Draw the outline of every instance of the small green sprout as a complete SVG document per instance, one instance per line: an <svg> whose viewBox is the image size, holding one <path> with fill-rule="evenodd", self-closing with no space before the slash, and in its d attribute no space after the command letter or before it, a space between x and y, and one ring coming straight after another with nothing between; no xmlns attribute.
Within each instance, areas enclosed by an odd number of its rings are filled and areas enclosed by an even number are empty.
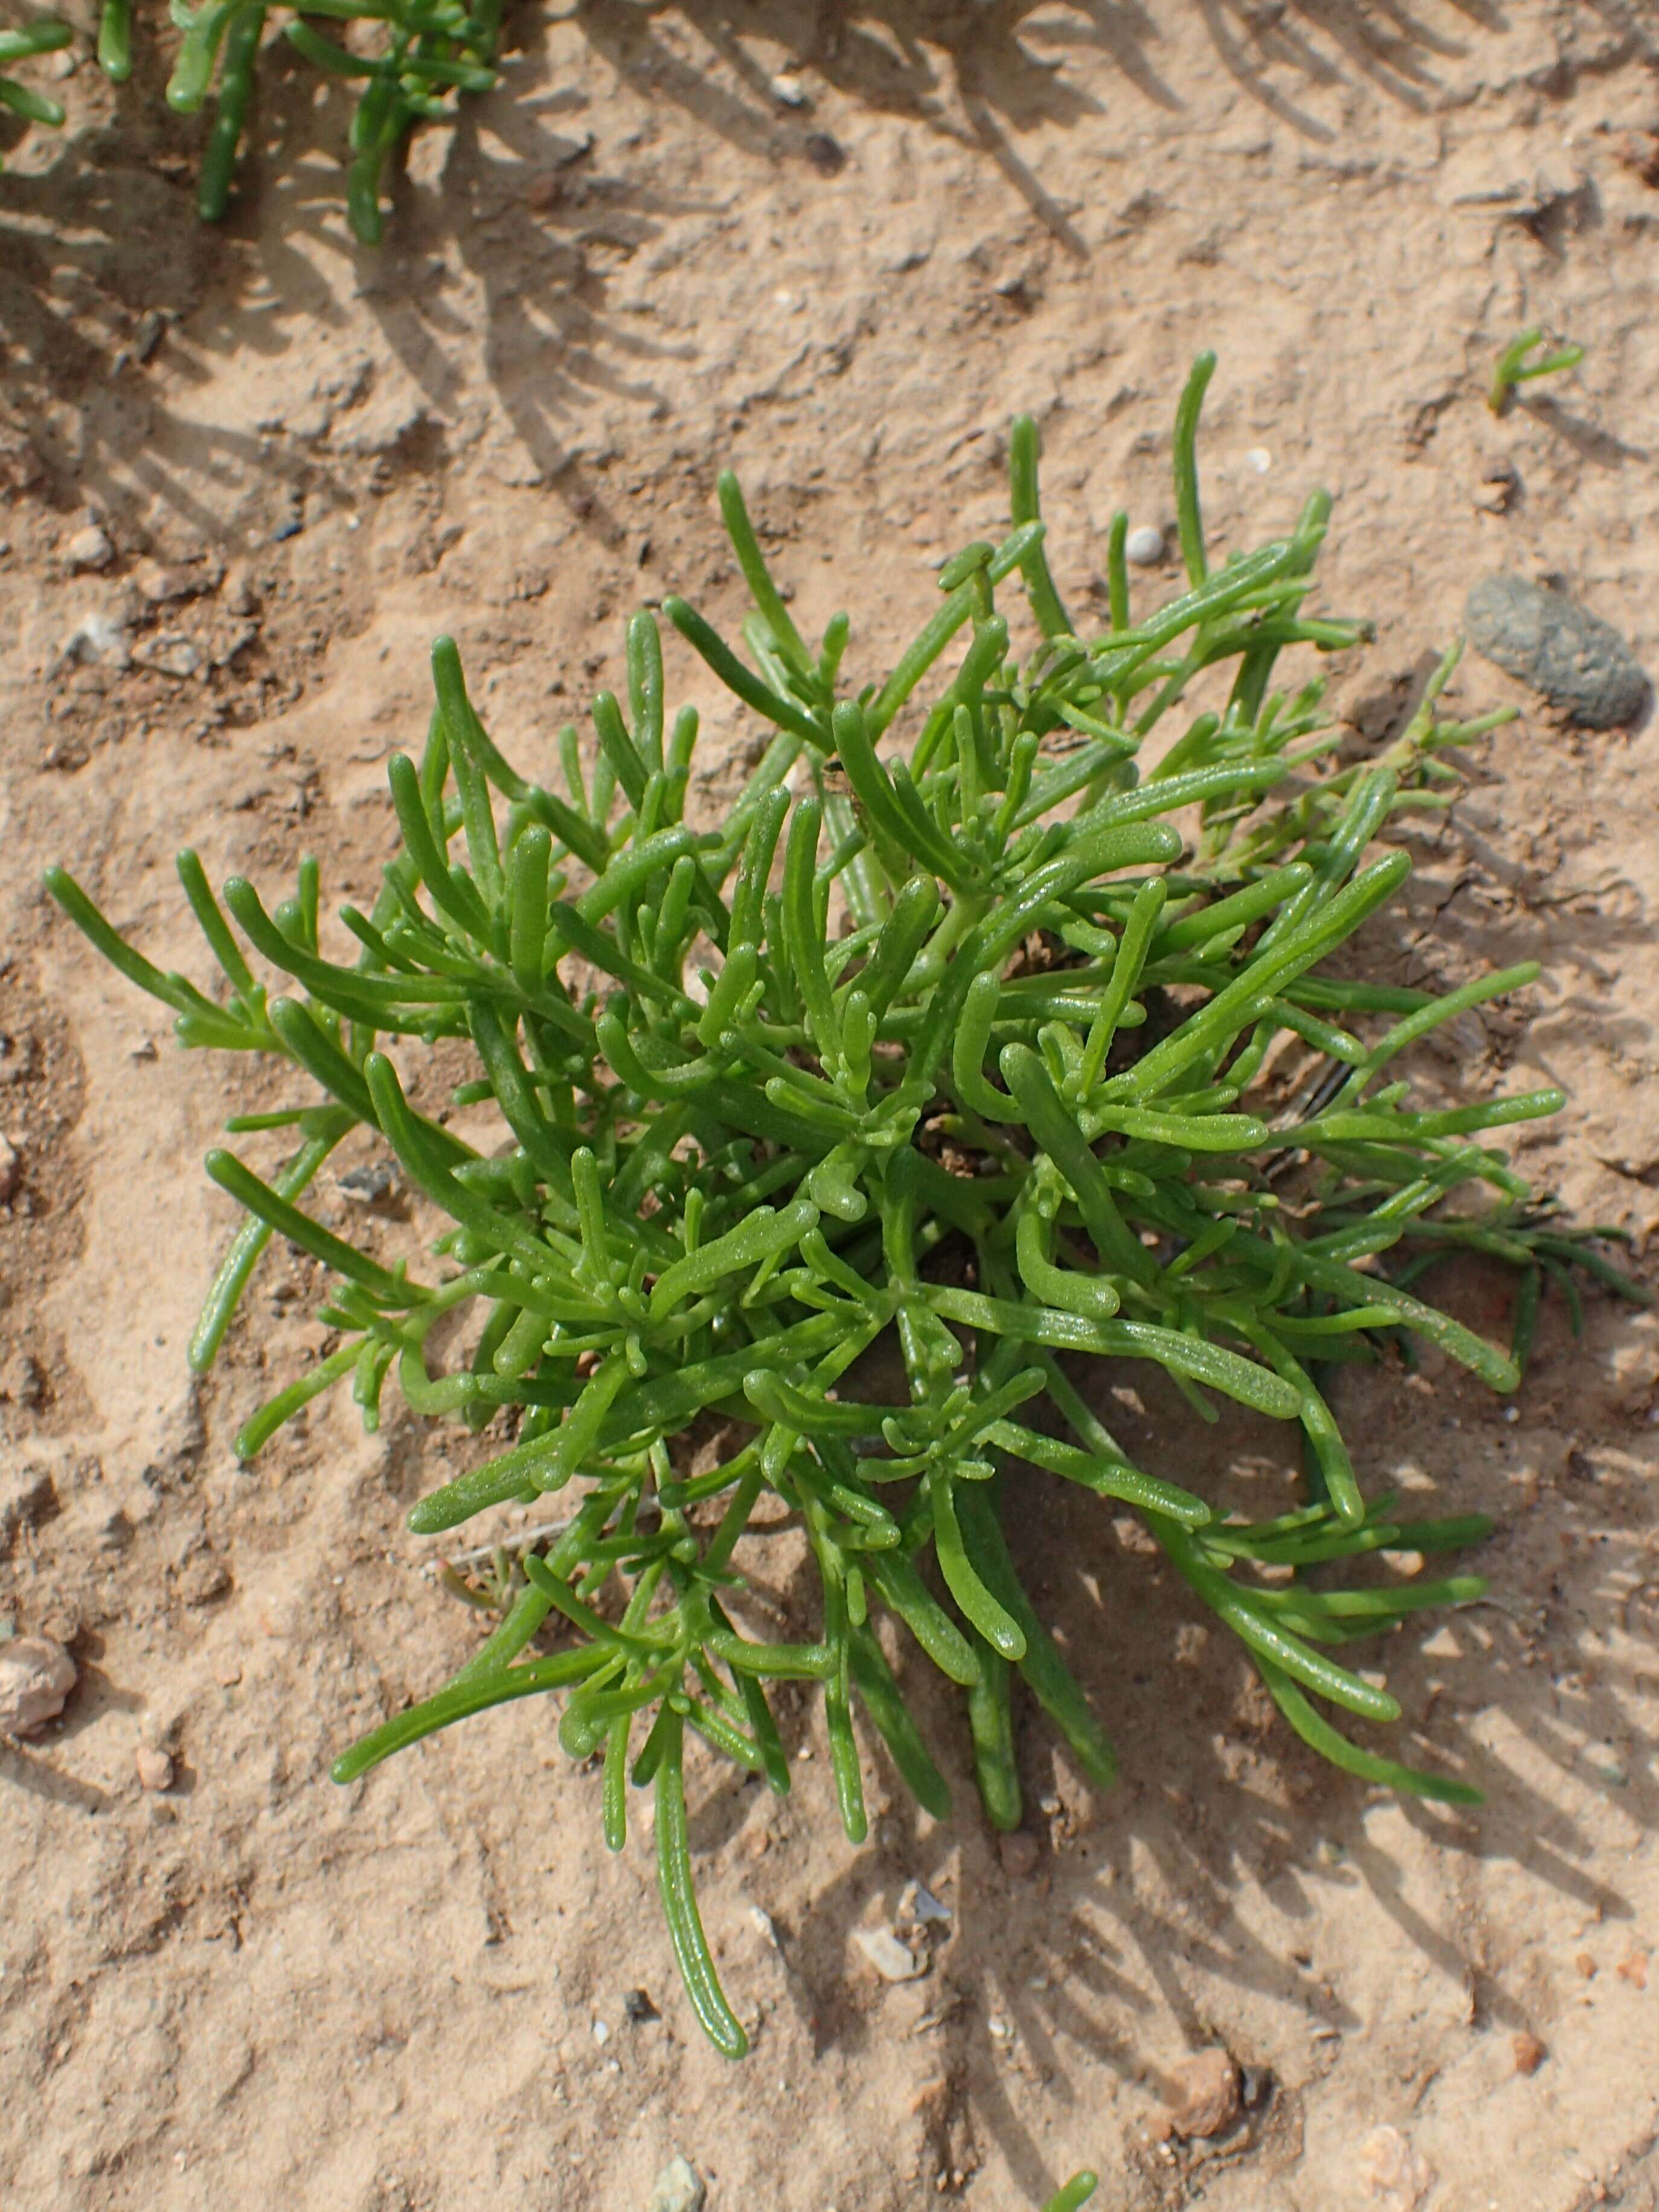
<svg viewBox="0 0 1659 2212"><path fill-rule="evenodd" d="M1554 1088L1448 1106L1416 1103L1401 1056L1449 1020L1533 981L1529 963L1435 993L1366 980L1354 940L1410 873L1407 853L1375 848L1401 810L1448 803L1457 751L1504 716L1439 720L1449 653L1411 726L1380 761L1334 769L1320 682L1273 688L1285 652L1351 647L1364 627L1306 611L1330 501L1316 494L1291 535L1211 567L1193 453L1207 355L1183 397L1174 453L1187 588L1160 607L1132 608L1121 518L1108 532L1103 623L1069 613L1049 565L1030 418L1012 428L1009 529L945 562L937 605L892 666L848 678L848 617L809 646L768 567L734 477L718 489L750 607L739 650L681 598L665 617L764 732L754 767L716 827L685 819L700 718L670 711L660 630L647 611L627 625L625 695L593 700L593 750L559 732L556 789L506 761L471 702L453 641L438 641L425 750L388 767L401 846L368 912L348 904L325 936L315 860L274 908L241 876L216 896L191 851L179 875L221 973L209 989L148 962L64 869L46 877L57 902L125 976L171 1008L185 1046L269 1054L294 1082L290 1103L229 1121L237 1134L289 1131L294 1150L265 1170L215 1149L207 1173L246 1213L210 1288L189 1356L208 1368L273 1236L313 1262L332 1347L243 1424L243 1458L337 1382L374 1428L389 1383L411 1414L494 1429L490 1455L414 1505L410 1529L438 1537L493 1507L573 1492L569 1517L516 1547L479 1546L495 1629L449 1682L338 1757L341 1783L472 1712L554 1692L567 1755L602 1762L605 1841L624 1846L630 1785L653 1790L660 1899L690 2001L715 2047L737 2058L748 2038L723 1992L695 1900L684 1796L687 1735L785 1793L804 1699L821 1698L840 1819L854 1843L867 1832L857 1714L933 1818L952 1802L908 1687L923 1658L957 1686L985 1816L1005 1831L1021 1820L1015 1676L1103 1790L1116 1753L1019 1571L1020 1532L1064 1482L1139 1518L1189 1593L1236 1637L1294 1734L1363 1782L1463 1804L1480 1794L1465 1777L1408 1769L1337 1726L1397 1720L1399 1702L1342 1649L1481 1592L1478 1577L1366 1578L1377 1552L1453 1553L1486 1533L1480 1515L1415 1520L1393 1495L1367 1495L1330 1391L1343 1366L1433 1349L1502 1393L1517 1387L1545 1291L1583 1271L1645 1300L1486 1140L1562 1104ZM1187 1487L1178 1428L1138 1466L1101 1419L1102 1386L1117 1362L1152 1363L1199 1420L1224 1399L1280 1425L1297 1501L1251 1522ZM324 1226L305 1194L348 1138L390 1152L438 1234L420 1268ZM1517 1279L1510 1344L1496 1345L1419 1294L1424 1272L1455 1252L1507 1264ZM805 1540L799 1584L778 1601L749 1572L781 1528ZM424 1044L470 1046L470 1073L446 1097ZM1166 748L1147 746L1200 682L1209 700ZM895 1392L860 1363L879 1345L903 1370Z"/></svg>
<svg viewBox="0 0 1659 2212"><path fill-rule="evenodd" d="M4 72L6 65L63 48L72 41L73 33L69 24L49 19L36 21L14 30L0 31L0 107L22 119L52 128L62 127L65 112L60 104Z"/></svg>
<svg viewBox="0 0 1659 2212"><path fill-rule="evenodd" d="M1048 2202L1044 2212L1077 2212L1093 2197L1098 2186L1097 2176L1091 2170L1084 2170L1071 2179Z"/></svg>
<svg viewBox="0 0 1659 2212"><path fill-rule="evenodd" d="M1574 368L1584 358L1584 347L1576 343L1569 343L1534 362L1528 362L1526 357L1545 341L1542 328L1534 325L1522 331L1504 349L1496 360L1487 395L1487 404L1493 415L1501 416L1507 409L1512 392L1521 384Z"/></svg>

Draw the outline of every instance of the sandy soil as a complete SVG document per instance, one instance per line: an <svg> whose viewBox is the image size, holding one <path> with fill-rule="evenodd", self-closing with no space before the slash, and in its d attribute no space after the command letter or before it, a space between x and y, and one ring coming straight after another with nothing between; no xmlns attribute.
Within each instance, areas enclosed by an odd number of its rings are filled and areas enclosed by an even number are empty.
<svg viewBox="0 0 1659 2212"><path fill-rule="evenodd" d="M1361 1380L1345 1401L1372 1478L1504 1518L1486 1559L1495 1598L1390 1648L1414 1751L1467 1764L1489 1793L1472 1818L1371 1796L1286 1741L1222 1637L1195 1635L1169 1581L1090 1500L1062 1498L1021 1547L1119 1741L1127 1779L1094 1802L1035 1723L1024 1733L1036 1864L1009 1872L971 1815L959 1732L938 1707L963 1811L934 1826L876 1768L871 1844L842 1844L809 1723L788 1807L705 1773L694 1807L706 1914L756 2055L734 2071L703 2046L675 1985L645 1840L614 1861L599 1848L597 1778L562 1760L545 1713L494 1713L342 1793L325 1772L339 1746L458 1664L477 1632L400 1524L455 1443L403 1419L365 1441L340 1405L242 1469L235 1421L322 1341L288 1262L270 1265L219 1372L193 1390L183 1346L229 1216L196 1163L256 1079L192 1055L46 906L37 870L64 859L162 963L200 963L170 866L180 842L272 884L314 849L336 899L370 884L393 839L382 761L422 727L425 642L453 627L501 740L531 761L617 664L622 617L673 585L726 617L738 606L711 494L731 459L808 615L849 604L872 671L929 604L936 560L1000 514L1002 427L1018 407L1041 417L1057 564L1079 590L1097 577L1110 508L1162 522L1173 395L1201 343L1221 353L1205 447L1211 519L1224 544L1279 528L1316 480L1336 494L1327 599L1379 625L1336 687L1359 727L1389 727L1477 574L1503 565L1565 579L1659 668L1659 216L1656 17L1636 0L599 0L523 19L505 90L416 145L384 252L349 246L336 189L342 109L296 68L266 90L252 192L222 237L194 226L183 125L79 72L62 138L33 137L0 181L1 1127L19 1157L0 1257L0 1613L72 1644L82 1682L58 1730L0 1753L0 2201L23 2212L188 2212L234 2201L313 2212L635 2212L675 2150L708 2177L712 2212L1022 2211L1086 2160L1112 2212L1198 2202L1221 2212L1562 2212L1659 2203L1659 1328L1595 1299L1580 1345L1554 1311L1516 1415L1441 1370ZM1559 1079L1574 1103L1522 1156L1580 1213L1655 1234L1659 776L1651 734L1571 735L1476 662L1457 697L1528 702L1421 865L1378 957L1417 977L1535 957L1545 977L1512 1016L1457 1033L1458 1080ZM1220 2149L1159 2144L1160 2090L1182 2053L1218 2043L1273 2078L1261 2116ZM1124 1425L1170 1474L1261 1492L1269 1440L1239 1428L1203 1439L1148 1384ZM919 1875L954 1913L926 1980L887 1989L848 1946ZM1532 319L1583 341L1583 368L1497 423L1479 397L1496 345ZM701 804L714 808L742 718L716 706ZM106 569L73 573L67 547L93 515L115 545ZM1499 1328L1504 1288L1472 1274L1461 1310ZM143 1795L135 1752L167 1747L175 1787Z"/></svg>

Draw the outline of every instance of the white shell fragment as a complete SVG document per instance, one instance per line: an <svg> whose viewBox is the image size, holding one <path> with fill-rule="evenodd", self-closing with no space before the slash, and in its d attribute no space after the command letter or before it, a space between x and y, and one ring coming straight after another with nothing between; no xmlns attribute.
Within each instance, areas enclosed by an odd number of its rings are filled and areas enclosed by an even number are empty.
<svg viewBox="0 0 1659 2212"><path fill-rule="evenodd" d="M885 1982L900 1983L920 1978L925 1970L925 1964L888 1928L853 1930L852 1942L868 1965Z"/></svg>

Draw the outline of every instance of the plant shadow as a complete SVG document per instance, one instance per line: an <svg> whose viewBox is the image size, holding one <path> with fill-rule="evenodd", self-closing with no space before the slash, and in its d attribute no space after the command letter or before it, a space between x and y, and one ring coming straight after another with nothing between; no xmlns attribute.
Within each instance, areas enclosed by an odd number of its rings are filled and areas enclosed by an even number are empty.
<svg viewBox="0 0 1659 2212"><path fill-rule="evenodd" d="M216 230L196 220L192 179L207 125L167 110L163 43L140 41L132 79L111 101L106 87L43 167L0 173L0 331L9 372L0 413L0 486L40 489L64 512L85 501L113 513L149 502L209 541L257 529L251 484L314 480L331 457L178 404L178 385L208 390L231 360L270 360L349 325L346 301L362 299L422 398L441 447L482 332L484 376L534 472L608 527L593 472L576 457L585 412L600 395L660 413L652 365L671 349L607 304L609 273L685 216L714 212L604 164L576 119L585 96L560 80L546 18L525 7L510 17L501 86L410 141L409 167L391 179L386 244L360 247L345 230L342 166L349 100L279 39L267 47L231 218ZM1113 84L1149 112L1179 118L1192 56L1146 0L584 0L570 20L590 48L653 109L672 106L753 158L839 166L844 157L799 89L780 100L776 60L787 53L853 109L915 123L990 161L1067 252L1087 254L1071 207L1050 195L1018 138L1042 125L1121 130ZM1494 0L1429 0L1415 13L1391 0L1200 0L1209 43L1253 96L1308 136L1330 135L1305 98L1365 85L1407 106L1434 97L1437 70L1507 22Z"/></svg>
<svg viewBox="0 0 1659 2212"><path fill-rule="evenodd" d="M362 301L417 393L421 420L381 461L375 489L391 471L439 466L482 336L483 375L522 446L529 471L594 516L596 482L572 457L595 397L617 397L651 416L665 405L651 371L669 349L607 307L608 274L697 204L659 195L592 159L592 138L572 124L584 100L552 83L541 21L531 19L499 94L461 104L455 120L411 141L412 162L388 175L386 242L365 247L347 231L342 164L350 103L279 40L266 53L251 136L228 220L216 229L198 223L192 207L191 126L165 114L157 78L111 118L70 134L49 167L0 174L0 331L9 373L0 417L0 483L39 493L62 510L157 511L208 543L236 545L264 532L255 488L374 477L374 461L271 423L252 430L198 416L174 397L181 385L206 393L233 365L305 358L351 325L347 302Z"/></svg>
<svg viewBox="0 0 1659 2212"><path fill-rule="evenodd" d="M643 93L671 98L706 126L747 149L760 139L811 160L814 119L799 90L781 103L775 69L756 52L756 41L782 51L856 109L911 120L991 157L1038 219L1075 251L1084 250L1066 216L1015 149L1011 135L1044 124L1066 127L1123 120L1066 67L1085 53L1102 57L1136 101L1170 116L1183 112L1182 66L1163 11L1145 0L580 0L575 20L598 50ZM1438 71L1466 54L1472 34L1502 33L1508 19L1493 0L1431 0L1425 12L1386 0L1288 0L1288 4L1249 4L1247 0L1198 0L1207 41L1231 76L1255 101L1304 137L1325 142L1338 134L1307 100L1364 86L1409 109L1427 110L1442 88Z"/></svg>

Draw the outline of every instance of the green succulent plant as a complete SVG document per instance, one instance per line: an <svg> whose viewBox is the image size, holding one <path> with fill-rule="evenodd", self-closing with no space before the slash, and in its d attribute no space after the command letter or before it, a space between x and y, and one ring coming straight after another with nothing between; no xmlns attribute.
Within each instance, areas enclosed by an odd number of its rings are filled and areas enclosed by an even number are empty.
<svg viewBox="0 0 1659 2212"><path fill-rule="evenodd" d="M951 1796L906 1687L924 1658L960 1688L985 1811L1003 1829L1021 1817L1011 1689L1016 1672L1099 1787L1116 1772L1111 1743L1021 1579L1008 1536L1061 1480L1139 1516L1199 1603L1237 1636L1295 1733L1362 1780L1456 1801L1477 1795L1462 1778L1413 1771L1338 1726L1397 1717L1393 1694L1345 1662L1349 1643L1480 1591L1476 1579L1332 1580L1384 1548L1450 1552L1485 1533L1480 1516L1419 1522L1364 1486L1325 1386L1337 1367L1430 1345L1501 1392L1516 1387L1543 1289L1578 1268L1640 1295L1514 1172L1488 1133L1557 1109L1554 1089L1446 1107L1416 1105L1401 1056L1446 1021L1530 981L1520 966L1435 996L1332 968L1408 874L1405 851L1368 857L1400 811L1447 804L1458 749L1504 718L1438 719L1449 654L1410 726L1377 763L1341 765L1316 681L1273 689L1281 653L1351 647L1364 630L1305 611L1329 501L1314 496L1292 535L1212 567L1194 459L1208 356L1182 398L1174 451L1185 587L1159 608L1132 608L1121 516L1109 534L1101 620L1074 619L1048 565L1032 422L1013 427L1010 530L945 562L936 607L886 674L851 676L848 617L809 647L766 562L733 478L720 500L752 603L741 652L678 598L662 611L767 734L763 750L717 827L685 819L699 716L670 710L658 623L642 611L627 626L627 697L594 700L591 758L571 726L557 735L557 786L510 766L484 730L450 640L434 647L434 707L423 753L389 766L401 848L369 912L348 905L325 938L315 860L274 908L241 877L216 898L191 852L179 873L222 974L211 990L151 966L61 869L51 891L121 972L173 1009L185 1045L276 1056L295 1078L293 1104L232 1121L234 1133L290 1132L295 1149L268 1174L220 1149L207 1170L246 1214L210 1292L190 1356L207 1367L273 1234L320 1266L333 1346L245 1424L237 1449L250 1457L298 1410L344 1383L373 1427L389 1382L411 1413L493 1431L492 1454L416 1504L410 1528L438 1537L507 1502L572 1501L557 1530L496 1553L494 1632L452 1680L339 1758L342 1782L473 1711L551 1692L569 1757L603 1761L605 1840L623 1848L629 1784L655 1791L655 1847L667 1925L696 2016L726 2055L747 2047L706 1944L693 1889L684 1784L688 1731L784 1792L791 1778L776 1700L793 1684L821 1697L845 1832L866 1834L859 1711L924 1808L943 1818ZM1184 1482L1178 1431L1137 1466L1097 1411L1103 1362L1153 1362L1202 1420L1226 1399L1281 1423L1306 1454L1302 1502L1254 1523L1227 1516ZM322 1224L304 1200L330 1154L362 1131L387 1147L442 1228L420 1273ZM1500 1347L1419 1294L1421 1269L1452 1249L1486 1255L1517 1271L1514 1341ZM762 1617L742 1563L783 1525L804 1533L810 1569L797 1637ZM475 1072L446 1098L416 1048L465 1040ZM866 1357L885 1345L902 1364L901 1394L872 1398ZM439 1358L461 1312L475 1316L468 1350Z"/></svg>

